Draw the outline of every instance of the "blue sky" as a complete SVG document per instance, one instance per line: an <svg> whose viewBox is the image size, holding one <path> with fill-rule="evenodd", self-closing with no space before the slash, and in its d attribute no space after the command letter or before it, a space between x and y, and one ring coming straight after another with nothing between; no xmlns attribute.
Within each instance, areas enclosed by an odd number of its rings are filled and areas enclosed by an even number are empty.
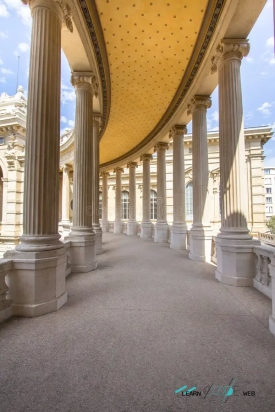
<svg viewBox="0 0 275 412"><path fill-rule="evenodd" d="M241 71L242 75L242 86L245 127L252 127L264 125L271 125L275 127L275 69L273 23L273 0L269 0L249 36L251 48L248 57L243 59ZM27 91L31 29L31 21L30 10L18 0L0 0L0 94L5 91L10 95L16 94L18 55L20 55L19 83ZM74 127L75 94L70 82L70 68L64 55L62 52L61 121L62 133L66 128ZM212 96L212 106L208 111L208 130L218 130L218 94L216 89ZM266 159L265 166L275 166L275 136L264 147Z"/></svg>

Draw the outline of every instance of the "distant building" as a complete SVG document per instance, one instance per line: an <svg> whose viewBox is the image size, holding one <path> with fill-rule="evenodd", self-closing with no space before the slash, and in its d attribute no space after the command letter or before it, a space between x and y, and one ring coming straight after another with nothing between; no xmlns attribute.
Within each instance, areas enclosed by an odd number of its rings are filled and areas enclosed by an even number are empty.
<svg viewBox="0 0 275 412"><path fill-rule="evenodd" d="M264 168L264 176L265 196L265 201L266 207L265 205L266 215L266 219L269 220L271 216L275 215L275 167L270 167L268 168Z"/></svg>

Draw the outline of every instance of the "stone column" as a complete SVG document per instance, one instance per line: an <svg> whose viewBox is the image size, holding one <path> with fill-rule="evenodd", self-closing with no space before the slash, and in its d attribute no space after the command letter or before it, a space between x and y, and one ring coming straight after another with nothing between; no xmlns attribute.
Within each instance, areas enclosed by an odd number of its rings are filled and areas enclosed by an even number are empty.
<svg viewBox="0 0 275 412"><path fill-rule="evenodd" d="M95 235L92 224L92 196L93 174L93 89L92 82L93 74L90 72L74 72L72 75L72 84L75 88L76 92L75 136L74 145L74 168L73 191L73 224L69 236L66 238L71 241L71 246L69 250L69 261L73 272L88 272L96 269L97 265L96 259L95 242Z"/></svg>
<svg viewBox="0 0 275 412"><path fill-rule="evenodd" d="M209 182L208 159L207 124L206 115L207 109L211 107L211 99L207 96L195 96L192 100L188 107L188 113L192 115L192 162L193 184L193 224L189 234L190 244L190 249L189 258L198 261L211 261L211 251L213 231L210 224L208 182Z"/></svg>
<svg viewBox="0 0 275 412"><path fill-rule="evenodd" d="M67 294L65 288L66 262L66 252L58 231L59 209L59 163L60 141L60 95L61 73L61 33L62 23L65 22L69 30L73 29L69 7L65 1L62 8L58 2L51 0L23 0L31 7L33 22L32 27L28 96L28 112L26 130L24 196L23 219L23 234L15 252L7 252L4 257L13 259L13 268L9 273L9 297L13 302L13 314L20 316L39 316L59 309L67 301Z"/></svg>
<svg viewBox="0 0 275 412"><path fill-rule="evenodd" d="M173 224L171 228L171 237L170 248L175 249L186 249L187 227L185 217L185 175L184 152L184 134L188 133L185 125L175 125L170 132L169 137L173 139Z"/></svg>
<svg viewBox="0 0 275 412"><path fill-rule="evenodd" d="M247 185L245 169L245 148L240 68L243 56L247 56L249 49L249 42L245 39L223 39L217 49L217 55L212 58L212 71L218 70L219 92L219 133L221 209L221 229L216 241L217 257L217 263L216 278L222 282L236 286L252 286L255 269L253 246L260 243L250 236L247 226Z"/></svg>
<svg viewBox="0 0 275 412"><path fill-rule="evenodd" d="M136 209L136 173L137 163L135 162L130 162L126 165L129 169L129 219L127 223L127 235L131 236L132 235L136 235L137 233Z"/></svg>
<svg viewBox="0 0 275 412"><path fill-rule="evenodd" d="M123 233L123 223L121 219L122 203L122 192L121 187L122 189L122 184L121 179L122 181L122 176L121 176L125 169L117 167L114 171L116 174L116 182L115 209L115 215L114 230L114 234L118 234Z"/></svg>
<svg viewBox="0 0 275 412"><path fill-rule="evenodd" d="M141 231L140 238L152 238L152 234L151 211L151 207L150 184L150 162L152 159L152 154L144 154L139 158L143 163L143 216L141 226Z"/></svg>
<svg viewBox="0 0 275 412"><path fill-rule="evenodd" d="M60 222L63 227L63 229L69 227L70 223L70 181L70 177L69 176L72 169L71 165L65 164L61 166L63 174L62 183L62 218L61 222Z"/></svg>
<svg viewBox="0 0 275 412"><path fill-rule="evenodd" d="M164 243L168 242L168 226L166 214L167 214L166 205L166 164L165 153L169 146L168 143L163 142L159 142L155 147L155 151L157 151L157 221L155 225L154 234L154 241L160 243L164 242Z"/></svg>
<svg viewBox="0 0 275 412"><path fill-rule="evenodd" d="M99 254L103 252L102 245L102 229L99 223L99 132L101 121L101 115L94 113L93 120L93 150L94 154L93 169L93 187L92 185L93 191L93 229L96 235L96 254Z"/></svg>
<svg viewBox="0 0 275 412"><path fill-rule="evenodd" d="M107 172L103 172L102 174L101 172L102 182L102 231L105 232L109 232L108 210L108 176L111 175Z"/></svg>

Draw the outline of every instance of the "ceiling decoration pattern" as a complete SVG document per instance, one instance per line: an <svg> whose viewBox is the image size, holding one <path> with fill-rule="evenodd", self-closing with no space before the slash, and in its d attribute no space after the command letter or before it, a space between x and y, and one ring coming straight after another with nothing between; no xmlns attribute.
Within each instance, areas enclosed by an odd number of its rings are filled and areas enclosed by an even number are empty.
<svg viewBox="0 0 275 412"><path fill-rule="evenodd" d="M195 2L190 0L179 2L175 0L169 2L162 0L149 1L133 0L97 0L96 3L106 44L111 76L111 85L112 95L110 116L105 132L101 141L101 166L105 166L128 156L147 143L161 131L178 109L194 79L211 39L223 7L226 0L199 0ZM194 48L199 36L206 8L212 6L213 12L196 58L193 67L189 67ZM99 64L100 74L103 74L100 66L101 56L88 7L85 0L81 0L80 3L89 28ZM102 81L103 100L111 97L107 96L106 81L103 75ZM106 117L103 112L103 122Z"/></svg>

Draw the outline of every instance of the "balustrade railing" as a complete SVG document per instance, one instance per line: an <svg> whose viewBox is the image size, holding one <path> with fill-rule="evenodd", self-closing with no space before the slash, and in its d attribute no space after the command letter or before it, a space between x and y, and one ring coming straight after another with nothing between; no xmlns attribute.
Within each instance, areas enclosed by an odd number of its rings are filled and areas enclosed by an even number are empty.
<svg viewBox="0 0 275 412"><path fill-rule="evenodd" d="M275 235L270 233L260 233L259 231L258 235L258 239L262 242L266 244L274 245L275 247Z"/></svg>
<svg viewBox="0 0 275 412"><path fill-rule="evenodd" d="M1 322L7 319L12 316L12 309L11 307L12 301L7 297L9 289L7 284L6 282L6 278L8 274L9 271L12 270L12 261L7 259L1 259L0 262L0 322Z"/></svg>
<svg viewBox="0 0 275 412"><path fill-rule="evenodd" d="M256 270L257 270L255 278L253 279L253 283L254 287L270 298L272 299L272 292L270 271L269 267L270 263L275 251L274 247L262 245L260 246L254 247L254 252L257 258L256 263Z"/></svg>

